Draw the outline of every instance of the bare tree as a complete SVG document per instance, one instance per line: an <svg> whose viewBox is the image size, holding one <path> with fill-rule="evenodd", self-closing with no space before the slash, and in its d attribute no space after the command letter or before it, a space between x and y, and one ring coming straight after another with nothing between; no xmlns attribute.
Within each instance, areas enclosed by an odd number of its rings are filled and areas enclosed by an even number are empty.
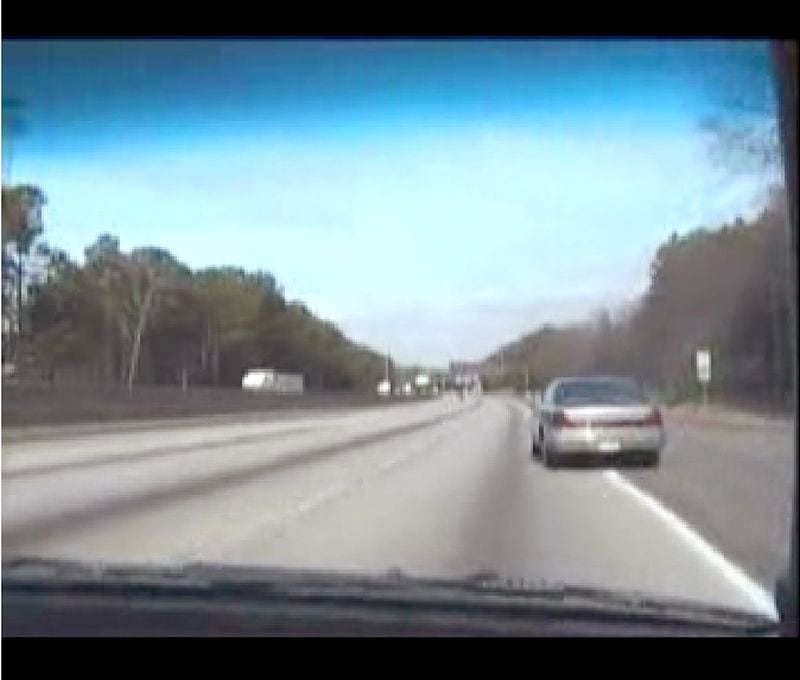
<svg viewBox="0 0 800 680"><path fill-rule="evenodd" d="M748 172L774 172L781 168L781 152L778 127L777 100L767 49L759 50L757 45L746 45L749 58L743 59L735 53L738 45L730 45L731 60L722 59L730 68L721 72L710 69L707 84L707 90L714 104L715 111L700 121L700 128L708 134L710 156L715 163L733 173Z"/></svg>

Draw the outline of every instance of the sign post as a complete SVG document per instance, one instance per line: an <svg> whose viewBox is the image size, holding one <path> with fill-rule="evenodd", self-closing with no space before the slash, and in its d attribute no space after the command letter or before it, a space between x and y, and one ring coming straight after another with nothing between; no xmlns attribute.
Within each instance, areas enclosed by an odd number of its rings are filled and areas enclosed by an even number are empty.
<svg viewBox="0 0 800 680"><path fill-rule="evenodd" d="M701 385L704 406L708 406L708 389L711 373L711 357L710 350L706 348L701 348L696 351L696 364L697 378Z"/></svg>

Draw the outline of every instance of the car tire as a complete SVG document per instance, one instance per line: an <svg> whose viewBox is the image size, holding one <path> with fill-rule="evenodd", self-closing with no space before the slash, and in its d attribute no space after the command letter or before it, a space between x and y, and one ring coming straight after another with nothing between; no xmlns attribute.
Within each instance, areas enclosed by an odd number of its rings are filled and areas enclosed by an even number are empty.
<svg viewBox="0 0 800 680"><path fill-rule="evenodd" d="M660 452L656 450L647 453L645 457L645 465L648 467L658 467L660 463Z"/></svg>
<svg viewBox="0 0 800 680"><path fill-rule="evenodd" d="M557 467L557 459L553 452L549 450L544 440L542 440L540 444L541 452L542 459L544 466L550 469Z"/></svg>

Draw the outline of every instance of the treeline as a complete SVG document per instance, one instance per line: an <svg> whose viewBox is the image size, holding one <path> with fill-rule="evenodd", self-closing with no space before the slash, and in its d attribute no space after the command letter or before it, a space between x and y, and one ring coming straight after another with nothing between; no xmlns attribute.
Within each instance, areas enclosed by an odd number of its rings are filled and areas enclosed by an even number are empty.
<svg viewBox="0 0 800 680"><path fill-rule="evenodd" d="M45 198L39 188L27 186L2 187L3 224L3 362L22 366L27 358L49 381L74 380L104 384L199 385L238 386L247 367L265 366L303 374L309 389L372 389L384 372L384 358L347 338L336 326L315 316L301 303L287 300L272 274L264 271L249 272L233 267L209 268L193 271L167 251L152 246L123 252L116 237L105 233L86 249L82 264L44 242L41 211Z"/></svg>
<svg viewBox="0 0 800 680"><path fill-rule="evenodd" d="M764 211L752 223L740 220L716 229L699 229L678 237L675 233L659 247L651 264L649 285L643 296L630 308L613 316L605 309L586 322L566 327L544 326L492 354L483 362L491 383L522 387L526 378L530 387L541 386L557 375L604 372L634 374L662 393L664 399L677 401L697 398L699 391L694 362L696 348L709 347L712 355L711 398L722 402L785 407L790 404L792 388L792 361L790 301L789 242L783 196L776 191Z"/></svg>

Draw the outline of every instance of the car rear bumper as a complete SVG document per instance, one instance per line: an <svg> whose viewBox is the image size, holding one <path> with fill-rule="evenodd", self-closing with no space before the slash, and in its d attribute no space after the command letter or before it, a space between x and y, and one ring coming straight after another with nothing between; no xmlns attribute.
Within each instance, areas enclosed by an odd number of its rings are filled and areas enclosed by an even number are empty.
<svg viewBox="0 0 800 680"><path fill-rule="evenodd" d="M584 453L602 455L612 455L629 452L660 451L664 446L666 439L663 429L654 427L603 428L577 427L559 429L551 432L547 442L548 448L554 453Z"/></svg>

